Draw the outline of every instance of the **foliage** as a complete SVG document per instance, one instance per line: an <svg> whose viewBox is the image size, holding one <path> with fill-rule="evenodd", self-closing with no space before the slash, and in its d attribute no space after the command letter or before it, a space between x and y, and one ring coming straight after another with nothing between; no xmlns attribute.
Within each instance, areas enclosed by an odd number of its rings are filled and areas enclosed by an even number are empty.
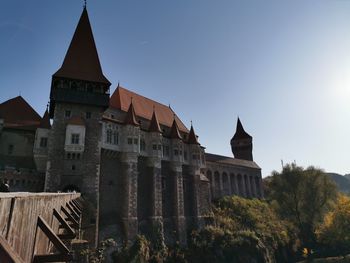
<svg viewBox="0 0 350 263"><path fill-rule="evenodd" d="M323 216L331 206L337 195L336 186L326 175L322 170L311 167L305 169L294 164L284 166L281 173L274 172L270 180L268 187L270 192L268 199L272 202L281 218L290 221L298 230L298 234L303 246L309 249L315 246L316 242L315 229L322 220Z"/></svg>
<svg viewBox="0 0 350 263"><path fill-rule="evenodd" d="M82 251L81 254L85 256L88 256L89 262L94 263L100 263L105 262L106 256L106 252L108 249L116 246L116 242L112 239L108 239L101 242L100 243L96 249L87 249Z"/></svg>
<svg viewBox="0 0 350 263"><path fill-rule="evenodd" d="M189 251L190 262L248 262L255 260L258 262L264 262L287 261L283 252L289 246L290 238L288 234L288 227L284 221L279 220L273 210L269 207L267 203L256 199L250 200L238 197L226 197L218 202L217 206L213 208L213 221L212 225L207 226L198 232L193 232L190 244Z"/></svg>
<svg viewBox="0 0 350 263"><path fill-rule="evenodd" d="M325 215L323 222L320 226L317 231L317 236L320 243L327 251L325 252L329 255L344 255L350 253L350 197L340 194L335 205L333 209Z"/></svg>

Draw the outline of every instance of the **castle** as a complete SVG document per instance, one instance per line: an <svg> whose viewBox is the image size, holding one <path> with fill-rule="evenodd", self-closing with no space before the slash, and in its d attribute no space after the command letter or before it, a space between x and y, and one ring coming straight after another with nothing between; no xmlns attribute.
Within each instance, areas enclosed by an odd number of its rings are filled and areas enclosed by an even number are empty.
<svg viewBox="0 0 350 263"><path fill-rule="evenodd" d="M205 223L205 216L212 200L227 195L239 195L245 197L263 197L261 170L253 160L252 151L252 137L246 132L238 118L236 131L231 141L231 147L235 158L206 153L204 147L199 143L193 127L187 128L173 110L167 106L135 93L118 85L111 97L109 93L111 84L103 74L93 36L86 8L85 6L61 67L52 77L49 108L41 118L21 96L17 97L0 104L0 179L9 183L11 191L70 191L75 190L81 192L88 205L88 211L84 216L85 237L96 242L109 237L120 237L129 240L139 233L152 234L152 229L160 229L169 243L177 241L185 244L188 231Z"/></svg>

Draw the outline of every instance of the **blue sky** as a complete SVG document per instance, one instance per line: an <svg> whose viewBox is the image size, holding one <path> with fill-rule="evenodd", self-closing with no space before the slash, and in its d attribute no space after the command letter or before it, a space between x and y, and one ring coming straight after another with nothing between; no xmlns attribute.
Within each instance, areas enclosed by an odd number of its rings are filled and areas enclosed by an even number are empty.
<svg viewBox="0 0 350 263"><path fill-rule="evenodd" d="M314 165L331 172L350 173L350 1L285 1L181 0L109 0L99 1L88 0L88 10L103 70L108 79L112 82L111 91L117 86L118 80L126 88L171 106L189 127L191 119L200 141L208 152L232 156L229 142L234 132L238 115L246 130L254 139L254 159L262 167L264 176L281 167L281 158L285 163L294 161L303 166ZM0 102L21 94L41 115L44 111L49 97L51 76L61 65L82 10L83 1L77 0L50 1L46 0L27 1L15 0L0 0Z"/></svg>

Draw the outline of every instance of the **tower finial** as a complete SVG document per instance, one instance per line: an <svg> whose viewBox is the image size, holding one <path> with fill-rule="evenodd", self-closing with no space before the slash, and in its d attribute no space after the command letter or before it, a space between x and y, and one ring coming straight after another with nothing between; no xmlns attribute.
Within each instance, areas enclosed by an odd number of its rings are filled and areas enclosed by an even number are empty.
<svg viewBox="0 0 350 263"><path fill-rule="evenodd" d="M189 122L191 122L191 126L194 126L192 124L192 120Z"/></svg>
<svg viewBox="0 0 350 263"><path fill-rule="evenodd" d="M87 0L84 0L84 8L86 8L87 4Z"/></svg>

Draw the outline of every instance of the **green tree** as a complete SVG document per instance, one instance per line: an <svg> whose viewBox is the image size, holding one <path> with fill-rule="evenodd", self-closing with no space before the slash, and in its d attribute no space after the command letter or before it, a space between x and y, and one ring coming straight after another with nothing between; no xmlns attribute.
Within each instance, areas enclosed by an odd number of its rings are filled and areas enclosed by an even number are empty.
<svg viewBox="0 0 350 263"><path fill-rule="evenodd" d="M335 205L333 209L326 214L322 223L318 229L317 232L318 241L323 245L323 251L326 256L343 255L350 253L350 199L348 196L340 194Z"/></svg>
<svg viewBox="0 0 350 263"><path fill-rule="evenodd" d="M275 213L266 202L255 199L250 200L238 197L225 197L217 203L213 210L212 218L213 222L194 234L193 232L188 252L189 262L282 262L287 262L286 250L290 242L290 238L288 234L288 228L283 221L279 220Z"/></svg>
<svg viewBox="0 0 350 263"><path fill-rule="evenodd" d="M336 198L337 194L336 186L327 176L322 170L312 167L305 169L294 164L285 165L281 173L273 172L268 187L270 192L268 198L273 204L282 218L293 223L298 230L298 234L303 247L310 249L314 247L316 243L316 238L315 231L317 226L322 220L324 215L328 210Z"/></svg>

